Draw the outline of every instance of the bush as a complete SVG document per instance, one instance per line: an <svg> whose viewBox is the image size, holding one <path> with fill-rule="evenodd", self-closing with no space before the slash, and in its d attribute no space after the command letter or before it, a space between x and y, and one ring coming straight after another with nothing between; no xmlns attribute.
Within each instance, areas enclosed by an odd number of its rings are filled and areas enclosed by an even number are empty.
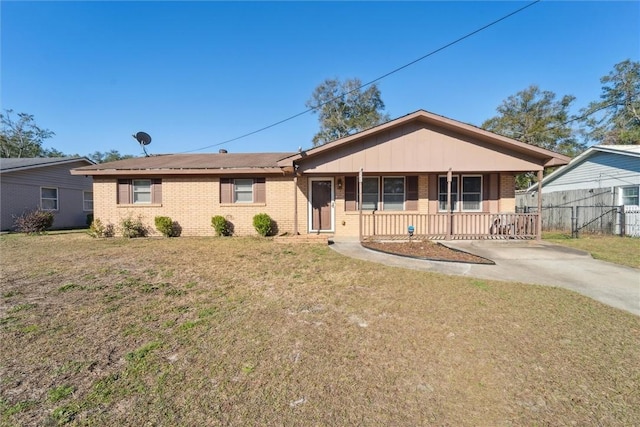
<svg viewBox="0 0 640 427"><path fill-rule="evenodd" d="M271 218L268 214L264 213L259 213L253 217L253 225L256 230L261 236L265 237L271 235L273 228L273 222Z"/></svg>
<svg viewBox="0 0 640 427"><path fill-rule="evenodd" d="M90 213L86 215L86 225L90 227L93 222L94 218L94 214L92 213Z"/></svg>
<svg viewBox="0 0 640 427"><path fill-rule="evenodd" d="M176 237L180 234L177 231L176 225L170 217L162 216L156 216L154 219L156 229L165 237Z"/></svg>
<svg viewBox="0 0 640 427"><path fill-rule="evenodd" d="M54 216L52 212L42 210L38 208L30 211L26 211L21 215L17 217L14 217L14 227L16 231L24 233L33 234L42 233L53 226Z"/></svg>
<svg viewBox="0 0 640 427"><path fill-rule="evenodd" d="M88 233L91 237L97 238L110 237L114 237L115 233L115 229L113 225L109 223L104 226L101 220L96 218L92 222L89 228Z"/></svg>
<svg viewBox="0 0 640 427"><path fill-rule="evenodd" d="M230 225L228 221L224 217L220 215L212 216L211 224L215 231L217 236L228 236L231 234Z"/></svg>
<svg viewBox="0 0 640 427"><path fill-rule="evenodd" d="M147 228L144 225L140 217L134 219L130 216L122 219L120 224L122 232L123 237L130 238L134 238L143 237L147 236L148 232Z"/></svg>

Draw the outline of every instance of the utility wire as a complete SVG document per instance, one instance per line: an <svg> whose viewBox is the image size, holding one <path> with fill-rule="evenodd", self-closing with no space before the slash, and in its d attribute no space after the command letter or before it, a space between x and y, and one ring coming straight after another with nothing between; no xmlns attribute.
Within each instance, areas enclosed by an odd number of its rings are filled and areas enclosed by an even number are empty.
<svg viewBox="0 0 640 427"><path fill-rule="evenodd" d="M327 104L337 100L356 91L358 91L383 79L452 46L486 29L497 24L502 21L507 19L540 2L542 0L534 0L534 1L508 14L485 25L471 32L412 61L382 75L350 91L341 94L329 100L289 117L253 131L234 138L223 141L218 143L195 149L181 152L179 154L195 152L200 151L222 145L253 135L271 128L316 110Z"/></svg>

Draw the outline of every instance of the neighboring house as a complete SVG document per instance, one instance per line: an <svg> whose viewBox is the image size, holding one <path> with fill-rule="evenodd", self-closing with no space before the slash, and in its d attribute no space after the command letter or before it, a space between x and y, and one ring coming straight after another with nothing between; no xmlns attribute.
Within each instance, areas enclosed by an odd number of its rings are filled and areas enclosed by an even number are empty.
<svg viewBox="0 0 640 427"><path fill-rule="evenodd" d="M537 214L516 215L514 177L518 173L536 171L541 178L544 167L568 164L570 158L437 115L421 110L356 134L309 150L296 153L196 154L179 154L130 159L74 169L73 175L93 175L96 218L117 226L122 219L131 216L140 218L153 230L154 216L169 216L181 226L183 235L212 235L211 216L223 214L233 225L235 235L255 234L252 224L253 215L263 212L268 213L276 223L278 233L301 234L329 233L338 236L406 236L409 225L413 226L415 235L433 238L539 237Z"/></svg>
<svg viewBox="0 0 640 427"><path fill-rule="evenodd" d="M70 174L70 169L82 167L95 163L83 157L63 157L59 158L0 158L0 230L5 231L13 229L14 219L27 211L40 208L54 213L53 229L85 227L87 222L87 215L93 212L92 178L88 176L74 176Z"/></svg>
<svg viewBox="0 0 640 427"><path fill-rule="evenodd" d="M640 212L640 145L597 145L591 147L575 158L566 166L554 171L542 180L543 197L542 203L545 222L550 228L594 231L621 234L621 224L626 223L628 227L637 221L638 214L627 215L626 221L621 215L625 212ZM538 183L528 188L526 192L518 196L518 206L524 208L538 205ZM628 231L624 234L640 235L640 229L636 231Z"/></svg>

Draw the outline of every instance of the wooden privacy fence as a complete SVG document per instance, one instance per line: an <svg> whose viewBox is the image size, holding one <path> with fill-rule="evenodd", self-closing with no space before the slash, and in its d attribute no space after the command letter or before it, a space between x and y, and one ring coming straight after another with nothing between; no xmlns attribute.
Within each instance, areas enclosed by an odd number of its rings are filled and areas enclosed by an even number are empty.
<svg viewBox="0 0 640 427"><path fill-rule="evenodd" d="M362 234L363 240L368 240L384 238L391 239L407 238L409 225L414 227L413 236L432 240L442 239L532 239L537 237L538 231L536 227L537 221L537 213L511 213L507 214L473 213L458 213L420 214L378 212L362 213Z"/></svg>

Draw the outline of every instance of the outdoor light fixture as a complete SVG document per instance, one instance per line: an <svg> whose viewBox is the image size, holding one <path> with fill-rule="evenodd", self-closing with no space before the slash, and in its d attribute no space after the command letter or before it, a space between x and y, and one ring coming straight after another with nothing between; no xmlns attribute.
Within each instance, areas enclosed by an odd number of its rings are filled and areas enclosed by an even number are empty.
<svg viewBox="0 0 640 427"><path fill-rule="evenodd" d="M340 178L338 178L337 183L337 187L340 191L342 188L342 179Z"/></svg>

